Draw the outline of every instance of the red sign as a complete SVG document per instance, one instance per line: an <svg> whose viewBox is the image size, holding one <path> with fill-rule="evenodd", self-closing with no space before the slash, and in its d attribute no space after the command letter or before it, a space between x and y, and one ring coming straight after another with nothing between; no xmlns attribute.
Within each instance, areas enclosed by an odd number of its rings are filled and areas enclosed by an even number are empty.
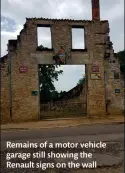
<svg viewBox="0 0 125 173"><path fill-rule="evenodd" d="M99 72L99 67L97 66L92 66L91 70L93 71L91 72Z"/></svg>
<svg viewBox="0 0 125 173"><path fill-rule="evenodd" d="M28 67L26 66L21 66L19 69L20 73L24 73L28 72Z"/></svg>

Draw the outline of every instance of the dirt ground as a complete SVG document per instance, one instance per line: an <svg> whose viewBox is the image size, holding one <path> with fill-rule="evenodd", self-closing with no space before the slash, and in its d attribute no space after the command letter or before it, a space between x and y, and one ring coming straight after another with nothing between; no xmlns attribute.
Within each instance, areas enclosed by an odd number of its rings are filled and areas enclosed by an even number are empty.
<svg viewBox="0 0 125 173"><path fill-rule="evenodd" d="M111 117L107 116L109 117L105 117L97 118L99 117L91 118L75 118L67 119L69 118L65 119L52 119L44 120L33 122L16 123L12 123L6 124L1 125L1 130L12 130L10 129L26 130L37 129L48 128L63 127L67 127L76 126L84 124L86 125L99 124L105 124L120 123L124 123L124 116L109 116Z"/></svg>

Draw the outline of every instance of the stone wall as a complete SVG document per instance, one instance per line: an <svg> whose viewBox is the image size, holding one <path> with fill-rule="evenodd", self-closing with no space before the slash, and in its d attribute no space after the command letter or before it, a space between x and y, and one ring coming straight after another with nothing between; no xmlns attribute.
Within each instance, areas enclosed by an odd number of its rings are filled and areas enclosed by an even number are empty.
<svg viewBox="0 0 125 173"><path fill-rule="evenodd" d="M75 92L76 92L77 87L73 88L70 93L71 93L72 96L73 97L68 99L68 97L69 93L66 94L66 98L61 99L53 102L44 103L40 105L40 110L41 119L47 118L51 118L60 117L58 118L72 116L76 115L79 116L87 115L86 99L86 88L85 83L79 95L75 96L74 93Z"/></svg>
<svg viewBox="0 0 125 173"><path fill-rule="evenodd" d="M121 80L114 81L113 74L111 71L115 64L119 72L119 64L114 55L113 49L107 49L107 42L111 40L109 40L109 25L108 21L103 21L95 20L91 21L79 20L64 20L38 18L30 18L32 19L27 19L23 29L20 33L16 40L9 40L9 53L11 57L11 72L12 82L11 86L12 90L12 121L25 121L36 120L40 119L40 111L39 94L35 96L32 96L32 91L39 91L38 64L54 64L53 55L58 52L62 45L68 53L69 57L67 60L67 64L86 64L87 88L87 116L94 116L96 115L101 116L106 114L106 102L108 94L108 88L111 88L112 98L112 102L109 110L111 114L117 109L117 113L121 113L123 110L123 90L121 86ZM51 28L52 38L52 49L47 51L37 51L37 26L48 26L48 24ZM83 50L73 50L71 44L72 39L71 34L71 27L83 27L85 31L85 49ZM99 72L101 75L101 80L93 80L89 77L92 72L91 67L96 64L99 68ZM22 66L27 66L29 70L25 73L20 73L19 68ZM114 89L117 87L121 89L120 94L114 93ZM2 116L7 121L8 114L3 111ZM115 59L116 62L113 64L108 61L111 59ZM5 86L3 90L9 91L9 89ZM118 99L120 104L116 104L116 103ZM105 73L107 77L105 82ZM2 99L3 105L5 99ZM8 107L6 111L8 112ZM5 79L5 77L1 76ZM2 109L4 110L4 106ZM114 83L117 82L117 84Z"/></svg>
<svg viewBox="0 0 125 173"><path fill-rule="evenodd" d="M13 121L27 121L34 120L38 119L39 111L39 97L37 96L32 97L32 91L37 90L38 91L38 66L36 62L36 60L31 58L30 55L31 52L36 50L36 45L35 47L36 42L35 38L35 27L32 27L29 22L27 29L22 30L20 34L20 40L18 40L16 48L12 51L12 56L11 54L12 62L12 66L11 70L12 78L12 104L13 106L12 111L12 115ZM27 66L28 68L28 72L26 73L20 73L19 68L21 66Z"/></svg>
<svg viewBox="0 0 125 173"><path fill-rule="evenodd" d="M1 98L1 111L0 109L1 115L1 119L2 123L8 122L11 121L10 114L10 101L9 86L9 71L8 67L9 63L8 64L9 59L8 61L8 57L7 55L2 58L4 59L1 59L0 67L1 75L0 85L1 93L0 98L1 96L0 100Z"/></svg>
<svg viewBox="0 0 125 173"><path fill-rule="evenodd" d="M114 53L112 46L109 50L109 56L105 61L105 79L106 95L106 100L110 100L110 102L108 108L108 113L111 114L123 114L124 108L124 94L123 79L120 72L120 66L118 57L114 54ZM117 72L119 74L119 78L117 79L115 79L114 74ZM118 89L120 90L120 93L115 93L115 90Z"/></svg>
<svg viewBox="0 0 125 173"><path fill-rule="evenodd" d="M63 109L63 105L65 105L65 108L69 107L70 104L70 108L71 106L72 108L74 103L79 104L80 102L82 106L82 103L84 108L85 106L83 105L86 105L86 92L85 85L81 91L78 96L73 96L70 98L67 97L67 95L66 93L66 97L65 97L61 99L45 103L41 103L41 112L43 107L44 108L48 111L49 110L53 110L55 109L56 111L56 108ZM73 90L72 88L72 92L71 95L73 95L76 89Z"/></svg>

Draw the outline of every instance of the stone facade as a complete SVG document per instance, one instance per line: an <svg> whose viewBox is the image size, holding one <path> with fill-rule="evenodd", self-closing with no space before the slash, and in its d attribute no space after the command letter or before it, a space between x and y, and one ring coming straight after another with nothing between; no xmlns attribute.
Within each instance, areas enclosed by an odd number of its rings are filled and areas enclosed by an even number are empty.
<svg viewBox="0 0 125 173"><path fill-rule="evenodd" d="M9 86L9 79L8 75L9 73L8 64L8 60L7 56L8 55L4 56L0 65L1 77L1 86L0 84L1 88L0 86L1 90L1 93L0 98L1 96L0 100L1 98L1 108L0 106L1 110L1 119L3 123L6 122L7 122L11 121L10 116L10 103L9 99L10 101Z"/></svg>
<svg viewBox="0 0 125 173"><path fill-rule="evenodd" d="M114 79L114 70L120 74L119 62L117 58L114 53L110 40L109 33L109 24L107 20L103 21L97 20L73 20L55 19L33 18L27 18L24 27L17 38L17 40L9 40L8 49L8 54L11 60L9 64L7 59L4 64L6 66L2 70L2 113L2 121L7 122L11 120L10 115L10 105L9 100L12 100L12 121L25 121L36 120L40 119L40 111L39 94L35 96L32 96L32 91L39 91L39 87L38 64L54 64L53 55L58 52L62 45L70 58L67 59L67 64L86 64L87 90L87 116L99 116L106 115L107 107L106 108L107 102L111 102L108 105L108 112L111 114L118 113L116 114L121 114L124 108L123 101L123 89L121 83L121 76L119 76L119 79ZM37 26L51 26L52 44L52 49L48 50L37 51ZM85 31L85 49L83 50L72 50L72 38L71 31L72 27L82 28L83 27ZM101 76L101 80L92 80L91 77L92 70L92 66L99 66L99 73ZM19 68L22 66L27 66L29 70L25 73L20 73ZM10 71L8 75L6 74L8 66L11 62L11 67ZM115 89L120 89L120 93L115 93Z"/></svg>

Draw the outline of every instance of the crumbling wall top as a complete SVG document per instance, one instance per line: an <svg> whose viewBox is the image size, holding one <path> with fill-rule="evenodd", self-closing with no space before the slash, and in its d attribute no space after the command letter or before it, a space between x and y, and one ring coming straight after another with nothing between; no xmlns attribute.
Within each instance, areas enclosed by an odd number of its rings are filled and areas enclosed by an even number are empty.
<svg viewBox="0 0 125 173"><path fill-rule="evenodd" d="M48 21L48 22L51 21L60 21L64 22L62 21L69 22L88 22L86 23L90 22L94 22L93 23L97 21L99 22L98 20L81 20L67 19L62 19L48 18L44 18L40 17L42 18L38 18L34 17L36 18L26 18L27 23L29 21L34 21L32 20L36 21L34 20ZM108 20L101 20L100 22L108 22Z"/></svg>

